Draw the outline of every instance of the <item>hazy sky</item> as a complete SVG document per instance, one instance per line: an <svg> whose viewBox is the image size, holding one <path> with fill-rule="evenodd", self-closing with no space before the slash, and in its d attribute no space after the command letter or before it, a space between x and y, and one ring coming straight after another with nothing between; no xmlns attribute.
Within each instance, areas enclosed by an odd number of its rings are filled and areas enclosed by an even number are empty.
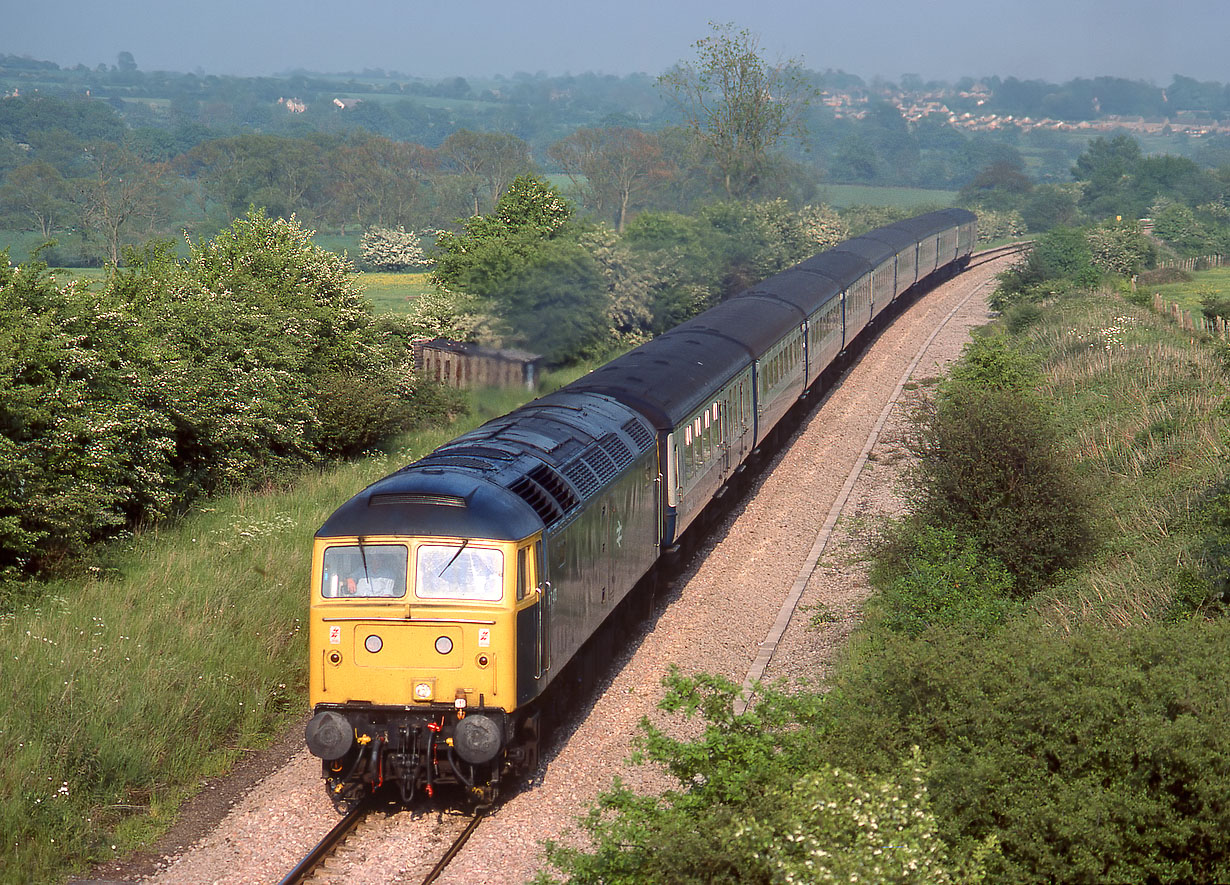
<svg viewBox="0 0 1230 885"><path fill-rule="evenodd" d="M758 34L766 58L800 57L808 68L898 79L903 72L943 80L994 74L1059 82L1080 76L1117 75L1167 85L1175 73L1203 80L1230 81L1230 8L1228 0L861 0L798 0L789 4L772 0L501 0L354 0L328 3L311 0L209 0L205 2L149 2L145 0L1 0L0 51L50 60L64 66L114 64L119 51L132 52L140 69L250 75L275 73L297 68L328 72L381 68L427 78L545 72L660 73L677 60L692 56L692 43L708 33L708 21L733 22Z"/></svg>

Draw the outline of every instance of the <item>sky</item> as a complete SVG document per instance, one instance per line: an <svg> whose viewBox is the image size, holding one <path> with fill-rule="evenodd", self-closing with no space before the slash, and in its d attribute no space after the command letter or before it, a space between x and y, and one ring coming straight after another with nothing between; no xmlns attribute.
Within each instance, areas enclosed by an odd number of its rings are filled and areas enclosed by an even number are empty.
<svg viewBox="0 0 1230 885"><path fill-rule="evenodd" d="M53 61L62 66L114 64L120 51L131 52L140 69L264 76L299 69L330 73L379 68L425 79L544 73L660 74L677 61L694 57L693 43L710 33L709 22L732 23L758 36L763 56L770 61L798 58L811 70L841 70L868 79L916 74L929 81L994 75L1062 82L1078 77L1117 76L1167 86L1174 74L1230 83L1230 2L1226 0L861 0L760 0L428 0L354 0L325 3L314 0L210 0L196 3L137 0L0 0L0 52Z"/></svg>

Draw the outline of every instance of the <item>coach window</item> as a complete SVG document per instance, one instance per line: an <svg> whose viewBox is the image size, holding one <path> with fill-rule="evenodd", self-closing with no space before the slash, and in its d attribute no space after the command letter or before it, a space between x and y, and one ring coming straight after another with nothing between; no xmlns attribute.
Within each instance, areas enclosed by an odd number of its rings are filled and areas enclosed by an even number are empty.
<svg viewBox="0 0 1230 885"><path fill-rule="evenodd" d="M408 549L401 545L363 545L329 546L324 553L321 595L325 598L346 598L355 597L378 598L400 598L405 596L408 558Z"/></svg>

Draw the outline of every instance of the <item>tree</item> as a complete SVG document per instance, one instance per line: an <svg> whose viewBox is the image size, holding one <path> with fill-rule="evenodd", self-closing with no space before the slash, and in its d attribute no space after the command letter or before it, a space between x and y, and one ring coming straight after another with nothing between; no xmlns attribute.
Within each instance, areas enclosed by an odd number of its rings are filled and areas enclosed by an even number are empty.
<svg viewBox="0 0 1230 885"><path fill-rule="evenodd" d="M462 290L471 294L487 296L501 279L525 266L546 241L555 237L571 218L573 209L549 183L533 175L524 175L516 178L501 197L491 213L463 220L461 233L442 232L437 239L437 264L432 276L438 285Z"/></svg>
<svg viewBox="0 0 1230 885"><path fill-rule="evenodd" d="M271 215L284 217L322 206L326 167L324 148L313 139L251 134L216 140L201 143L175 160L181 174L199 181L205 194L225 207L230 216L240 216L251 206L265 207Z"/></svg>
<svg viewBox="0 0 1230 885"><path fill-rule="evenodd" d="M630 206L634 199L646 194L660 181L670 174L656 137L628 127L581 128L568 137L550 146L547 154L564 169L575 187L583 194L585 201L594 211L614 217L616 231L622 232Z"/></svg>
<svg viewBox="0 0 1230 885"><path fill-rule="evenodd" d="M1120 135L1110 139L1100 137L1093 139L1084 153L1079 156L1072 171L1073 177L1078 181L1086 182L1084 194L1081 199L1082 208L1097 217L1128 214L1128 188L1131 178L1142 158L1140 145L1132 136Z"/></svg>
<svg viewBox="0 0 1230 885"><path fill-rule="evenodd" d="M545 242L521 266L491 282L488 289L493 311L505 327L512 342L542 354L553 364L563 363L597 347L609 337L607 281L597 263L582 246L572 241L559 239Z"/></svg>
<svg viewBox="0 0 1230 885"><path fill-rule="evenodd" d="M471 192L474 216L481 212L480 198L485 194L493 206L500 198L505 189L516 176L532 172L534 165L530 157L528 143L510 133L478 132L461 129L448 136L440 147L441 154L457 168L458 172L471 180Z"/></svg>
<svg viewBox="0 0 1230 885"><path fill-rule="evenodd" d="M758 39L745 29L735 31L732 25L710 24L714 34L695 43L696 60L681 62L657 80L683 114L688 128L717 168L722 185L730 197L742 197L754 191L776 145L788 135L802 135L802 114L816 90L804 75L796 58L771 66L760 57Z"/></svg>
<svg viewBox="0 0 1230 885"><path fill-rule="evenodd" d="M100 141L88 148L93 167L91 176L76 180L83 224L90 236L101 239L105 258L112 263L118 263L125 232L135 226L147 237L166 215L168 166L163 163L147 164L125 145Z"/></svg>
<svg viewBox="0 0 1230 885"><path fill-rule="evenodd" d="M1022 163L1007 161L998 161L980 170L971 182L961 189L958 197L962 203L975 205L991 209L1006 210L1020 207L1024 197L1033 189L1033 183L1025 173Z"/></svg>
<svg viewBox="0 0 1230 885"><path fill-rule="evenodd" d="M374 136L359 144L345 145L333 153L330 164L332 171L326 190L328 196L329 214L344 230L347 223L367 224L379 226L414 224L426 200L424 186L428 173L439 165L435 153L419 145L393 141L382 136Z"/></svg>
<svg viewBox="0 0 1230 885"><path fill-rule="evenodd" d="M57 169L46 161L36 161L15 168L5 177L4 184L0 188L0 214L10 218L15 225L23 228L33 222L43 237L50 239L57 230L63 227L72 210L69 185Z"/></svg>

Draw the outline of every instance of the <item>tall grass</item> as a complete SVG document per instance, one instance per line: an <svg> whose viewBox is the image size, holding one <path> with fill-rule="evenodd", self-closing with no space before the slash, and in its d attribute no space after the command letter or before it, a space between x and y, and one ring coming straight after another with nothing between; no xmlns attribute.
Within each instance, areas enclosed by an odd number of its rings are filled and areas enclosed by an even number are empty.
<svg viewBox="0 0 1230 885"><path fill-rule="evenodd" d="M1175 578L1198 567L1193 551L1199 527L1192 517L1203 494L1226 474L1227 443L1230 439L1230 414L1225 407L1230 381L1214 350L1180 335L1162 318L1110 295L1074 300L1046 314L1025 340L1044 360L1049 391L1067 431L1067 443L1081 470L1092 473L1106 491L1104 514L1109 542L1097 564L1052 591L1040 604L1064 627L1090 621L1120 624L1163 617L1172 612Z"/></svg>
<svg viewBox="0 0 1230 885"><path fill-rule="evenodd" d="M471 413L451 425L406 436L395 449L300 476L288 487L215 499L172 522L146 529L105 552L86 580L16 587L15 605L0 615L0 683L5 709L0 721L0 883L50 882L145 843L170 824L178 808L204 777L225 771L240 755L266 744L306 711L306 616L311 535L333 509L364 486L483 421L512 409L530 396L525 390L474 391ZM585 367L543 377L548 390L583 372Z"/></svg>

